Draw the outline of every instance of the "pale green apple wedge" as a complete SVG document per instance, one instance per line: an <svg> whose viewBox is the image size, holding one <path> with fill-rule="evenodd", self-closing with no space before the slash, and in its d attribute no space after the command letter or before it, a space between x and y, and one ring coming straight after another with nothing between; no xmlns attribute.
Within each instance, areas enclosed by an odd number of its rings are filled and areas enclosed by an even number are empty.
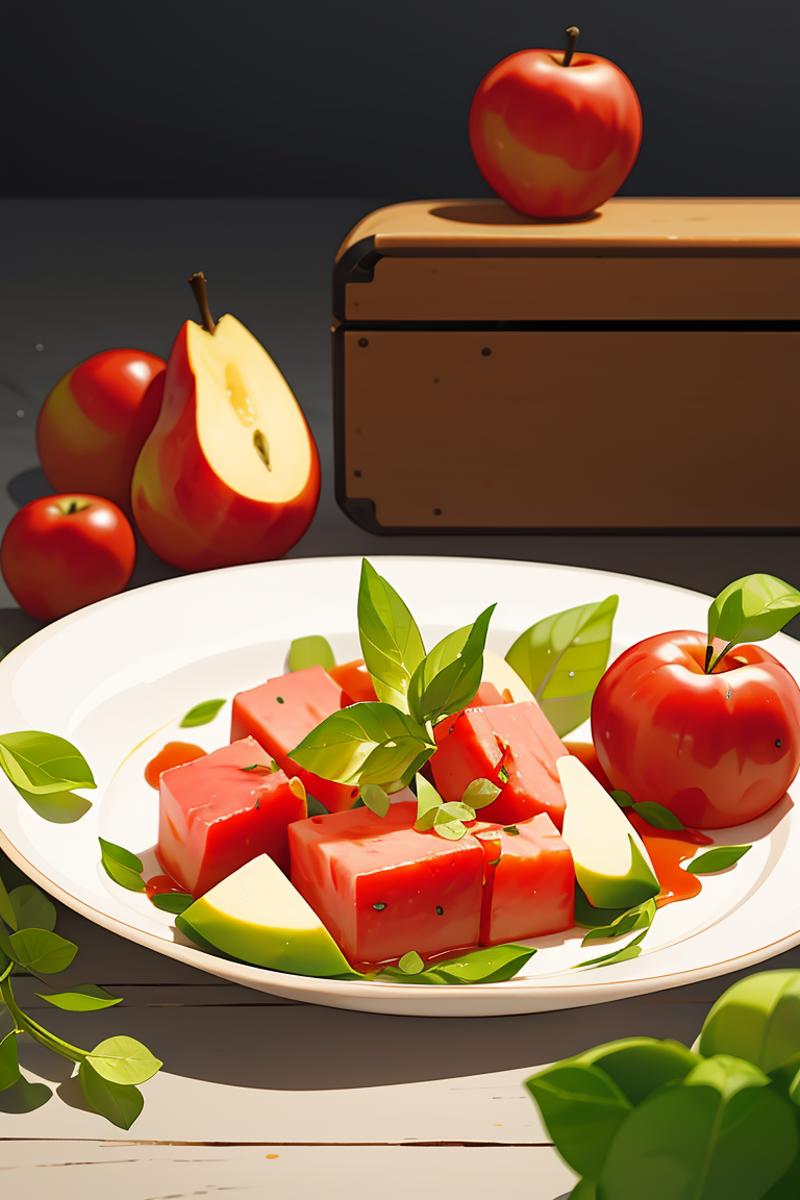
<svg viewBox="0 0 800 1200"><path fill-rule="evenodd" d="M261 854L218 884L183 912L183 921L214 947L226 954L254 965L295 974L323 977L353 973L333 938L301 895L269 856Z"/></svg>
<svg viewBox="0 0 800 1200"><path fill-rule="evenodd" d="M629 908L659 894L660 887L644 844L636 831L613 799L578 758L567 754L556 761L566 805L563 826L563 837L572 853L577 881L592 906L600 908Z"/></svg>

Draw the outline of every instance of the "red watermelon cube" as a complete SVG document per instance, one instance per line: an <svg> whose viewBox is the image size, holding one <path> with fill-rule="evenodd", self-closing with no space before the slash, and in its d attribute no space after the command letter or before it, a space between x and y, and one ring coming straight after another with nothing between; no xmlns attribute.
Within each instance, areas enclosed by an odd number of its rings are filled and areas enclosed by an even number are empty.
<svg viewBox="0 0 800 1200"><path fill-rule="evenodd" d="M516 825L475 828L473 834L484 848L485 864L480 940L486 946L542 936L571 928L574 923L575 874L571 852L547 814L540 814Z"/></svg>

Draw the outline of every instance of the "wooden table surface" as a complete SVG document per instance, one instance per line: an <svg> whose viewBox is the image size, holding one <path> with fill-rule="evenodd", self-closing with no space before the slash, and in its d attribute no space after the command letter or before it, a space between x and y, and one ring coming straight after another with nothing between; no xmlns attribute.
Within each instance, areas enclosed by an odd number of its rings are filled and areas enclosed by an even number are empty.
<svg viewBox="0 0 800 1200"><path fill-rule="evenodd" d="M471 1200L501 1187L507 1200L553 1200L570 1192L572 1177L553 1150L521 1082L538 1066L602 1040L642 1033L693 1041L708 1006L733 977L655 995L571 1012L475 1020L434 1020L365 1015L291 1003L226 984L123 941L63 910L58 929L81 946L71 978L100 983L126 998L119 1009L78 1017L47 1010L52 1027L90 1044L121 1031L145 1041L165 1062L164 1071L144 1087L145 1111L128 1134L84 1110L66 1062L26 1044L21 1058L31 1077L53 1082L56 1095L35 1114L12 1113L0 1092L0 1187L9 1198L114 1196L114 1200L177 1200L201 1196L350 1197L359 1186L376 1188L385 1199L454 1195ZM295 554L454 553L570 563L649 576L711 592L746 572L759 569L797 580L797 537L568 537L378 539L351 526L335 506L330 475L329 274L334 252L346 229L378 201L338 198L330 201L202 200L17 200L0 202L0 259L3 263L0 339L0 530L18 506L48 489L36 465L32 426L42 397L62 373L80 359L106 346L133 345L165 353L180 322L193 313L185 278L194 269L207 271L216 312L233 311L266 343L295 387L319 439L326 476L319 515ZM37 627L15 607L0 583L0 646L9 649ZM170 573L143 550L134 581L138 585ZM24 979L18 986L33 1012L44 1006ZM797 950L769 965L800 965Z"/></svg>

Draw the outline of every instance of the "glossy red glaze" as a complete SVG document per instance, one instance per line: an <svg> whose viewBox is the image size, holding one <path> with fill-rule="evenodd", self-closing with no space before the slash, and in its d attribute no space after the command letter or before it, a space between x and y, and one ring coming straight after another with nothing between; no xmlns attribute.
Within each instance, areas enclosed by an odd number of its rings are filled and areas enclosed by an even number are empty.
<svg viewBox="0 0 800 1200"><path fill-rule="evenodd" d="M617 192L633 166L641 143L642 119L638 97L628 77L614 64L599 56L577 52L568 67L563 66L564 51L522 50L499 62L484 78L473 97L469 125L470 140L477 165L489 184L503 200L524 214L545 218L562 218L589 213Z"/></svg>
<svg viewBox="0 0 800 1200"><path fill-rule="evenodd" d="M195 744L178 741L170 741L146 765L144 774L146 782L154 789L158 791L161 774L165 771L192 761L205 755L206 751Z"/></svg>
<svg viewBox="0 0 800 1200"><path fill-rule="evenodd" d="M700 892L703 878L686 871L682 864L693 858L700 848L711 844L712 839L696 830L686 829L682 831L655 829L635 813L628 812L628 818L642 837L661 888L656 904L660 907L670 903L691 898Z"/></svg>
<svg viewBox="0 0 800 1200"><path fill-rule="evenodd" d="M791 675L769 652L755 645L737 646L710 675L703 673L706 638L699 632L679 631L650 637L625 652L611 665L596 690L592 707L592 734L600 764L614 788L627 790L635 800L653 800L671 809L688 827L715 828L740 824L760 816L782 798L800 767L800 690Z"/></svg>
<svg viewBox="0 0 800 1200"><path fill-rule="evenodd" d="M33 617L44 620L56 618L123 590L130 578L135 562L135 537L126 516L113 502L97 496L74 494L45 497L29 502L11 519L0 546L0 567L9 589L20 606Z"/></svg>
<svg viewBox="0 0 800 1200"><path fill-rule="evenodd" d="M173 893L184 894L184 889L179 885L169 876L165 874L158 874L147 880L145 884L145 889L147 896L151 899L155 896Z"/></svg>
<svg viewBox="0 0 800 1200"><path fill-rule="evenodd" d="M202 451L196 426L195 379L187 351L187 321L177 335L162 384L163 398L158 419L140 454L134 473L131 497L136 522L145 541L160 558L184 570L193 571L277 558L286 553L306 531L316 509L320 485L319 457L310 430L306 429L311 451L311 470L300 493L281 502L260 502L237 493L217 476Z"/></svg>

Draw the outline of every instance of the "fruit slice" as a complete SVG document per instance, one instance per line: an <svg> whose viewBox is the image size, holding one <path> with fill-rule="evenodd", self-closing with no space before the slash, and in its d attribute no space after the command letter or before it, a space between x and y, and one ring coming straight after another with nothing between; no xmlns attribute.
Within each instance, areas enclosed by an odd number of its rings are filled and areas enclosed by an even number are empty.
<svg viewBox="0 0 800 1200"><path fill-rule="evenodd" d="M623 812L588 769L576 756L568 754L558 759L557 767L566 803L563 825L563 837L572 852L577 881L592 906L599 908L628 908L657 895L660 888L647 851L640 837Z"/></svg>
<svg viewBox="0 0 800 1200"><path fill-rule="evenodd" d="M183 922L218 950L249 963L270 969L311 976L329 976L350 973L350 967L333 939L314 912L272 859L265 854L253 859L214 887L182 914Z"/></svg>
<svg viewBox="0 0 800 1200"><path fill-rule="evenodd" d="M341 688L351 702L375 702L378 698L374 686L363 659L356 659L330 668L328 674Z"/></svg>
<svg viewBox="0 0 800 1200"><path fill-rule="evenodd" d="M484 849L485 861L480 943L487 946L541 936L572 928L574 921L575 874L570 850L547 815L541 814L507 828L497 825L472 831Z"/></svg>

